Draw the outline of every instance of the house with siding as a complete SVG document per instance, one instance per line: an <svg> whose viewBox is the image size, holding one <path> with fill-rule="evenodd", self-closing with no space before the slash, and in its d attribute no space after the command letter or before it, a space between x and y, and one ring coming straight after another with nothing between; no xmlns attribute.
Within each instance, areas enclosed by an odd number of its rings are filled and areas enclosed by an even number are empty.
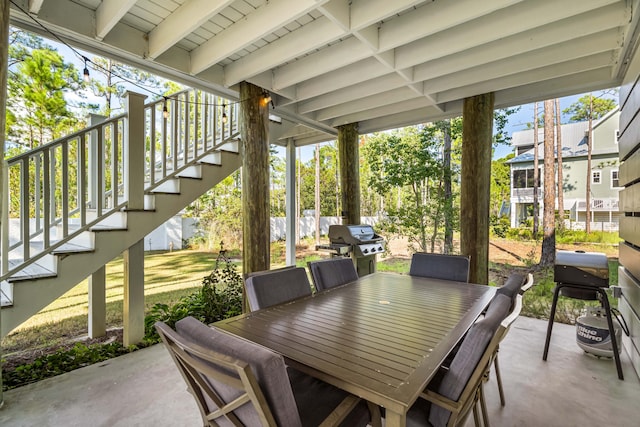
<svg viewBox="0 0 640 427"><path fill-rule="evenodd" d="M587 178L591 181L590 216L591 230L618 230L620 214L618 210L618 193L621 189L619 181L618 140L618 128L620 113L617 108L593 123L593 140L590 172L587 171L587 163L588 121L562 125L562 162L563 176L562 189L564 197L563 216L566 226L575 229L584 229L586 218L586 189ZM516 227L533 217L534 167L534 129L512 133L512 141L516 156L509 161L511 169L511 197L510 204L511 226ZM539 218L542 218L544 190L544 127L539 127L538 132L539 178ZM556 210L559 210L558 201L556 196Z"/></svg>

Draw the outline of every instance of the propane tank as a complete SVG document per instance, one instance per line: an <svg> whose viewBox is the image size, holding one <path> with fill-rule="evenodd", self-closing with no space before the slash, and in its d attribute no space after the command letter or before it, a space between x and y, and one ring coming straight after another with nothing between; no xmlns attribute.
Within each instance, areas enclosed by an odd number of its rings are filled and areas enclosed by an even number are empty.
<svg viewBox="0 0 640 427"><path fill-rule="evenodd" d="M601 307L587 307L587 312L576 320L576 339L578 346L588 353L600 357L605 357L609 358L613 357L613 349L605 310ZM619 324L614 316L612 319L618 347L618 351L620 351L621 339L621 329Z"/></svg>

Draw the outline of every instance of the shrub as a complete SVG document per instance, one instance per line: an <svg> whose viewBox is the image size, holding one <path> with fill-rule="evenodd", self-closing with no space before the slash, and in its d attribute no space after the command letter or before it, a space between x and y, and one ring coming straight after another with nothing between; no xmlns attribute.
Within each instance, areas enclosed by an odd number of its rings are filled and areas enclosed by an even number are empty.
<svg viewBox="0 0 640 427"><path fill-rule="evenodd" d="M145 317L145 339L149 342L159 342L159 337L153 325L158 321L162 321L173 328L176 322L188 316L192 316L207 324L237 315L242 313L242 299L243 281L242 277L237 271L236 267L225 255L226 251L221 250L217 259L214 270L202 279L202 287L193 293L182 298L172 306L161 303L155 304Z"/></svg>

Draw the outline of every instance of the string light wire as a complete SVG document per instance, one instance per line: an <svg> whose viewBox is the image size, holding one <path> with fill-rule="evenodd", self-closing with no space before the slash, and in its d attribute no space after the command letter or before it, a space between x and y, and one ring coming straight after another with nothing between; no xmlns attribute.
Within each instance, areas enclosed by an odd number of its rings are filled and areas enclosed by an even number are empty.
<svg viewBox="0 0 640 427"><path fill-rule="evenodd" d="M205 103L197 101L191 101L158 93L138 83L120 75L97 64L81 53L25 10L13 0L9 0L14 7L20 10L46 32L73 52L80 60L84 61L85 66L83 72L83 78L85 82L89 82L89 70L87 66L89 64L96 70L100 71L106 75L110 75L118 78L125 82L150 93L158 98L164 98L165 102L163 108L163 116L168 118L167 101L170 100L186 104L199 106L202 105L223 107L223 122L226 117L225 109L227 105L231 105L240 104L255 99L260 99L264 107L270 103L273 108L275 108L271 97L268 91L264 90L260 95L236 101L227 101L220 104Z"/></svg>

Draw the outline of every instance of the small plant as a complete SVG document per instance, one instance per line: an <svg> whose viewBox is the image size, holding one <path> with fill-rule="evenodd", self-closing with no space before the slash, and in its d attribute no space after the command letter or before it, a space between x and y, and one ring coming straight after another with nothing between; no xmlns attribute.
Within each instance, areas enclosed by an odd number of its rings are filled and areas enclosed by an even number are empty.
<svg viewBox="0 0 640 427"><path fill-rule="evenodd" d="M145 318L145 340L149 342L159 342L159 337L153 325L158 321L162 321L173 328L176 322L188 316L192 316L207 324L237 315L242 313L242 297L243 281L242 277L237 271L236 267L227 256L222 244L213 272L203 278L201 288L195 292L182 298L172 306L162 303L158 303L153 306Z"/></svg>

